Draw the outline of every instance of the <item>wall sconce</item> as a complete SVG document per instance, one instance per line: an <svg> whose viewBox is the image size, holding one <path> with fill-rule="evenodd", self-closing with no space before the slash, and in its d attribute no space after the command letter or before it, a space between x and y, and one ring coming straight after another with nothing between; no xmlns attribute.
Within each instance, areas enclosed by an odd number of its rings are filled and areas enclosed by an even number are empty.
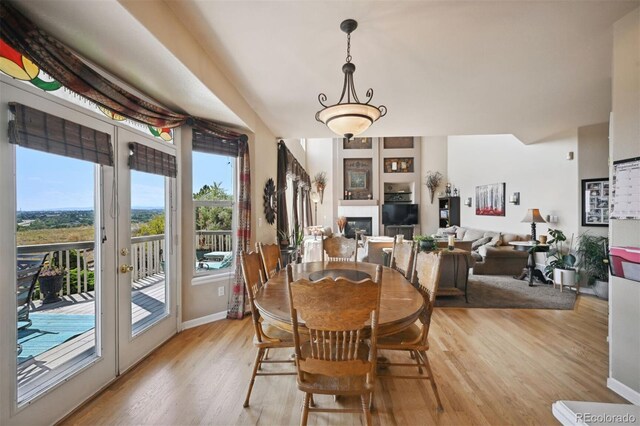
<svg viewBox="0 0 640 426"><path fill-rule="evenodd" d="M547 223L551 223L553 224L558 223L558 216L554 215L547 215L546 218L545 217Z"/></svg>
<svg viewBox="0 0 640 426"><path fill-rule="evenodd" d="M509 203L516 205L519 205L520 203L520 194L519 192L514 192L510 197L509 199Z"/></svg>
<svg viewBox="0 0 640 426"><path fill-rule="evenodd" d="M569 160L573 160L574 156L574 152L573 151L569 151L567 154L566 159Z"/></svg>
<svg viewBox="0 0 640 426"><path fill-rule="evenodd" d="M464 201L464 205L470 207L471 207L472 203L472 199L473 198L469 197Z"/></svg>

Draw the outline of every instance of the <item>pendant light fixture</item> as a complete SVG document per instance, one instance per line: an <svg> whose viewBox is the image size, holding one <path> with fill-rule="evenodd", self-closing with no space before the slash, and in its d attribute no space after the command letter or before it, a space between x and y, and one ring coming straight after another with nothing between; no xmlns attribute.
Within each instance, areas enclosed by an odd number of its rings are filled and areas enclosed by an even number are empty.
<svg viewBox="0 0 640 426"><path fill-rule="evenodd" d="M325 103L328 97L323 93L318 94L318 100L324 108L316 113L316 120L325 124L334 132L349 139L367 130L371 124L387 113L387 108L383 105L376 107L369 104L373 96L373 89L369 89L366 93L367 99L363 104L358 99L354 85L353 76L356 66L351 62L350 47L350 41L351 33L357 28L358 22L352 19L348 19L341 22L340 29L347 34L347 50L346 63L341 67L344 74L344 80L341 97L337 103L328 107Z"/></svg>

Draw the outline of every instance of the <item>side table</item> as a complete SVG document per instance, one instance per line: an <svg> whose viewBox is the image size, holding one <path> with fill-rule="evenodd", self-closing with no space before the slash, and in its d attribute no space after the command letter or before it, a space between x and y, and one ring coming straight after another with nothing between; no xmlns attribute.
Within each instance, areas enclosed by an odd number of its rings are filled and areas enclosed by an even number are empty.
<svg viewBox="0 0 640 426"><path fill-rule="evenodd" d="M546 284L548 280L544 277L543 273L535 268L534 252L549 252L549 244L541 244L536 241L514 241L509 243L509 244L513 246L515 250L522 251L527 251L529 254L527 262L527 266L523 269L521 275L513 277L520 280L528 278L529 286L534 286L533 283L534 277L538 280ZM531 250L534 246L536 250Z"/></svg>

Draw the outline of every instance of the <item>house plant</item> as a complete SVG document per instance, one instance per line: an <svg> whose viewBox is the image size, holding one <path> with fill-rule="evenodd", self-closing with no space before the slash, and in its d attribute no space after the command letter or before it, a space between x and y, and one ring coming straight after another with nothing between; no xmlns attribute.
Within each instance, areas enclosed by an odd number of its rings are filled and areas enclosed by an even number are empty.
<svg viewBox="0 0 640 426"><path fill-rule="evenodd" d="M53 303L59 301L60 299L58 295L62 288L62 283L66 270L58 264L57 257L52 257L50 261L46 261L40 272L38 279L40 290L44 297L43 304Z"/></svg>
<svg viewBox="0 0 640 426"><path fill-rule="evenodd" d="M581 272L584 271L587 277L589 285L593 285L594 291L599 298L608 299L608 283L609 273L607 251L608 253L608 237L604 236L596 236L585 233L579 236L577 248L578 261L577 264Z"/></svg>
<svg viewBox="0 0 640 426"><path fill-rule="evenodd" d="M416 235L413 239L417 243L420 250L426 252L432 251L437 249L437 244L434 238L430 236L424 235Z"/></svg>
<svg viewBox="0 0 640 426"><path fill-rule="evenodd" d="M568 239L560 229L549 229L548 233L551 238L548 243L550 247L548 254L548 261L545 270L545 274L553 279L554 283L573 286L576 281L576 272L574 266L577 258L571 252L573 240L573 235L568 247L565 247L565 243Z"/></svg>

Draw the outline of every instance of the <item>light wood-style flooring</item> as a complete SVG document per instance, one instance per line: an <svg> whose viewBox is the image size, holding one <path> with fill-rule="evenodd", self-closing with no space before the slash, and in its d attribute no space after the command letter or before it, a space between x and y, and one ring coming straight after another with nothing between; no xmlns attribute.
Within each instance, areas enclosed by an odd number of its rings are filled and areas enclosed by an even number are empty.
<svg viewBox="0 0 640 426"><path fill-rule="evenodd" d="M551 403L560 399L612 402L627 402L605 387L608 368L607 321L607 303L590 296L579 296L574 311L436 308L431 329L429 354L444 405L444 413L436 413L433 395L427 382L413 380L389 379L378 381L375 397L374 423L384 425L557 424L551 412ZM299 423L302 396L296 389L294 376L257 377L249 409L242 408L255 353L252 343L253 329L249 318L241 321L225 320L187 330L174 337L97 397L65 420L62 424L179 425L205 424L212 425L291 425ZM312 413L309 424L332 425L362 425L362 417L356 414ZM319 396L315 398L317 404L330 407L339 404L358 406L358 401L344 398L334 402L332 398ZM288 356L288 352L276 351L270 356L281 358Z"/></svg>

